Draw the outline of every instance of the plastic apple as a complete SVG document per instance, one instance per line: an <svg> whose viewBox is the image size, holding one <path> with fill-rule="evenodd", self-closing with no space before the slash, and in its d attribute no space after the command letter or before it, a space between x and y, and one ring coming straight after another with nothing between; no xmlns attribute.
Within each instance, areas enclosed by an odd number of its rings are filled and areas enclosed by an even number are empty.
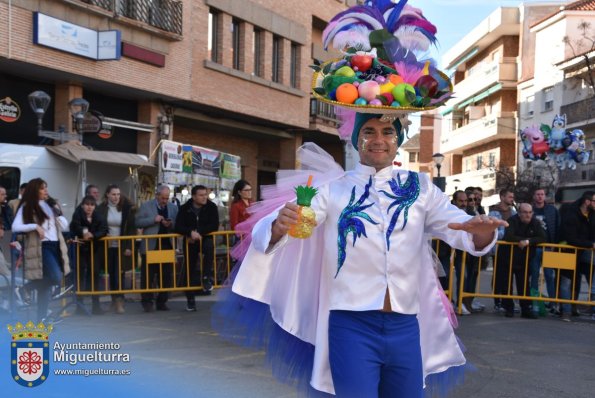
<svg viewBox="0 0 595 398"><path fill-rule="evenodd" d="M373 63L373 57L369 55L361 55L355 54L357 55L352 56L350 61L352 67L357 67L358 71L365 72L370 69Z"/></svg>
<svg viewBox="0 0 595 398"><path fill-rule="evenodd" d="M416 94L415 89L412 85L406 83L402 83L395 86L392 92L394 99L399 102L403 106L407 106L414 102L416 98Z"/></svg>

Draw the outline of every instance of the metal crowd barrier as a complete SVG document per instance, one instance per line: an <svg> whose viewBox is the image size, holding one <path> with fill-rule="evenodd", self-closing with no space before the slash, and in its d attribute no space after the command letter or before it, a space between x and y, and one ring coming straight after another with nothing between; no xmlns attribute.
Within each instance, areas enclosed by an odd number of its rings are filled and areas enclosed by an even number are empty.
<svg viewBox="0 0 595 398"><path fill-rule="evenodd" d="M75 287L78 295L94 295L183 291L204 289L201 277L197 284L191 281L191 268L197 262L187 256L189 241L178 234L163 234L161 235L140 235L103 238L97 241L76 241L75 266ZM232 269L234 262L230 253L235 241L242 239L233 231L220 231L206 235L213 238L208 243L213 245L213 272L210 276L214 287L222 286ZM203 275L206 266L203 256L203 241L199 245L199 275ZM114 287L110 287L110 256L116 263L112 267L117 274ZM156 267L157 281L148 280L151 272L147 272L150 267ZM141 253L141 246L148 247L150 241L155 241L155 248ZM86 255L82 245L88 245L88 252L94 255ZM172 275L171 284L167 284L168 272ZM85 279L86 275L91 279L88 283ZM166 245L166 238L171 244ZM111 248L113 253L109 254Z"/></svg>
<svg viewBox="0 0 595 398"><path fill-rule="evenodd" d="M468 298L482 298L528 300L534 303L541 302L564 304L595 306L594 271L595 250L583 248L562 244L542 244L532 247L531 252L525 248L520 256L524 261L519 264L514 263L514 249L519 244L505 241L498 241L495 248L489 290L485 290L486 284L481 282L482 277L489 276L490 271L481 271L489 255L477 258L477 273L473 291L465 288L465 276L469 266L471 256L465 252L460 252L462 256L460 272L461 277L457 279L456 311L461 315L463 299ZM540 264L538 288L538 295L532 295L529 286L529 280L531 273L530 263L537 248L542 250L542 259ZM555 294L551 297L547 296L544 287L544 269L550 269L554 271L554 282ZM453 252L449 266L449 286L452 287L456 276L455 262L456 256ZM522 286L522 292L514 288L513 277L513 267L523 275ZM579 295L583 281L583 275L587 280L586 286L587 290L586 298L582 299ZM577 269L578 263L577 258L581 252L586 252L587 261L580 264L581 269ZM567 297L563 297L562 284L571 285ZM454 296L452 288L444 291L452 302ZM502 281L503 277L505 289L502 291ZM586 263L589 269L584 269Z"/></svg>

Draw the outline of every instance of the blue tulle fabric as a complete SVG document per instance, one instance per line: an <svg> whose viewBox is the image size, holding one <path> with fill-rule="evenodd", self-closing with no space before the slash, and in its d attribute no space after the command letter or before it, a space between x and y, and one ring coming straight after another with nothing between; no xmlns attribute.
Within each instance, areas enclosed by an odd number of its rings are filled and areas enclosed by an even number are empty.
<svg viewBox="0 0 595 398"><path fill-rule="evenodd" d="M218 299L212 309L212 327L225 339L241 346L265 351L266 361L271 368L273 376L279 381L296 387L300 397L315 398L329 398L333 395L316 390L309 385L314 359L314 346L286 332L273 321L268 305L236 294L231 291L231 284L229 280L224 287L217 292ZM463 366L452 367L441 373L429 375L426 379L425 398L446 397L453 388L464 381L465 373L474 368L468 364ZM230 280L236 275L238 266L236 266Z"/></svg>

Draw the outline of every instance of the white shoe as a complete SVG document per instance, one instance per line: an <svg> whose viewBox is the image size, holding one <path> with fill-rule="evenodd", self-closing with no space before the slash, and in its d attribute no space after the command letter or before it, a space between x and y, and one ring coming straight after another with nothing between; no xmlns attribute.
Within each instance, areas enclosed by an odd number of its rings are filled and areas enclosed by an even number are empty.
<svg viewBox="0 0 595 398"><path fill-rule="evenodd" d="M473 311L484 311L486 306L478 302L473 301L471 306Z"/></svg>
<svg viewBox="0 0 595 398"><path fill-rule="evenodd" d="M461 304L461 314L464 315L470 315L471 313L467 308L465 305L466 304Z"/></svg>

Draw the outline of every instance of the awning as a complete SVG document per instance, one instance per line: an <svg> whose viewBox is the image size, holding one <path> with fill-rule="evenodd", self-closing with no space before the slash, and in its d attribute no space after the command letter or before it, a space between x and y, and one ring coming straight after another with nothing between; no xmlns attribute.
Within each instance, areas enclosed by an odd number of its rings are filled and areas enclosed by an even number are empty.
<svg viewBox="0 0 595 398"><path fill-rule="evenodd" d="M480 48L476 47L474 48L468 52L449 68L448 69L449 71L453 71L459 66L471 58L479 52L479 49Z"/></svg>
<svg viewBox="0 0 595 398"><path fill-rule="evenodd" d="M499 83L482 92L472 97L471 97L457 105L457 109L460 109L472 103L474 103L479 101L498 91L502 89L502 83Z"/></svg>
<svg viewBox="0 0 595 398"><path fill-rule="evenodd" d="M453 106L448 106L441 110L440 113L443 117L444 116L452 112L453 110Z"/></svg>
<svg viewBox="0 0 595 398"><path fill-rule="evenodd" d="M144 157L137 154L117 152L107 151L98 151L92 150L76 142L69 142L56 146L50 146L46 147L47 150L59 156L77 164L83 161L89 161L122 165L126 166L149 167L155 167L153 164L146 161Z"/></svg>

